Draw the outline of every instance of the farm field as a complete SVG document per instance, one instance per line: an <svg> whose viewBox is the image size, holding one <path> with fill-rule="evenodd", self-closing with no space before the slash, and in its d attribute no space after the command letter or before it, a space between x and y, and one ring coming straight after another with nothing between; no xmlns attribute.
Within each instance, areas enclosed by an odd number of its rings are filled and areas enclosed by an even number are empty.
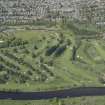
<svg viewBox="0 0 105 105"><path fill-rule="evenodd" d="M0 90L9 91L34 91L55 90L64 89L68 88L77 87L83 87L87 86L93 87L104 86L105 82L105 44L104 46L105 41L104 38L97 38L97 35L92 33L93 36L86 35L79 35L77 34L78 32L77 28L74 27L69 29L56 28L50 29L51 28L41 29L30 29L28 28L24 29L20 29L12 31L8 30L0 33ZM81 30L81 34L85 31Z"/></svg>

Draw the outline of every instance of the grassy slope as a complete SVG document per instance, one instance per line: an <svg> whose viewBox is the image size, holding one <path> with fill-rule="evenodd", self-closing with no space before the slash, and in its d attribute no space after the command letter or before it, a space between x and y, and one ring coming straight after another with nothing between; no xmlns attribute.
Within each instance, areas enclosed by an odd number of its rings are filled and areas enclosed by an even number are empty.
<svg viewBox="0 0 105 105"><path fill-rule="evenodd" d="M54 81L49 81L45 83L29 83L29 85L25 84L15 84L12 82L7 83L9 84L3 85L5 84L1 85L0 86L1 91L4 87L4 89L8 87L10 89L30 90L28 91L36 90L42 90L53 89L66 88L78 86L102 86L104 85L100 83L99 78L100 75L98 74L102 74L104 71L104 60L105 54L104 56L105 51L102 47L102 46L103 45L98 43L101 42L105 43L102 39L100 40L90 39L92 40L86 41L88 40L83 40L81 41L81 45L78 50L77 53L77 58L78 58L73 64L71 60L72 54L72 49L76 42L75 41L76 36L77 35L73 34L73 29L72 31L68 30L54 31L56 30L51 31L43 30L27 30L25 31L17 31L15 32L15 36L24 40L27 40L31 43L30 44L26 46L30 51L30 52L33 51L32 47L35 43L39 48L40 49L36 52L41 54L39 56L43 56L45 60L46 61L50 61L48 60L53 59L54 61L54 65L52 70L51 71L60 79L56 79L55 77ZM45 55L44 54L46 51L46 46L48 45L47 41L50 41L49 45L50 47L56 43L57 43L57 40L56 40L60 33L61 31L66 39L70 39L72 43L62 55L58 57L49 56L49 57L44 56ZM30 54L29 55L25 55L25 57L24 59L34 65L34 61ZM13 62L17 64L14 60L8 58L2 55L6 60ZM19 57L23 57L24 54L20 53L19 54L15 54ZM24 73L26 68L23 66L21 66L22 70ZM12 48L5 48L8 49L11 53ZM42 37L46 37L46 40L43 40ZM39 59L38 55L36 61L39 60ZM52 41L51 37L55 37L54 38ZM91 51L94 49L96 51ZM38 40L42 40L41 42ZM59 82L59 86L58 84Z"/></svg>
<svg viewBox="0 0 105 105"><path fill-rule="evenodd" d="M100 96L96 97L87 97L73 98L62 99L58 99L54 98L56 99L44 100L38 100L34 101L30 100L31 101L27 100L29 101L22 101L8 100L0 100L0 105L105 105L105 96L101 97L103 96L100 97Z"/></svg>

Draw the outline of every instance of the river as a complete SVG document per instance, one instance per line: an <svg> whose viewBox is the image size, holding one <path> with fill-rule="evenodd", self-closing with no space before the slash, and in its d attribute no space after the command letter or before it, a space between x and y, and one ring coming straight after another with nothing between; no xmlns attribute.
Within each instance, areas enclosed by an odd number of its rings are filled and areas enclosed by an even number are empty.
<svg viewBox="0 0 105 105"><path fill-rule="evenodd" d="M2 92L1 90L0 95L0 99L5 99L20 100L36 100L47 99L56 98L54 97L58 98L62 98L73 97L71 98L75 97L88 96L104 96L105 94L105 88L103 87L81 87L79 88L75 88L62 90L50 91L34 92Z"/></svg>

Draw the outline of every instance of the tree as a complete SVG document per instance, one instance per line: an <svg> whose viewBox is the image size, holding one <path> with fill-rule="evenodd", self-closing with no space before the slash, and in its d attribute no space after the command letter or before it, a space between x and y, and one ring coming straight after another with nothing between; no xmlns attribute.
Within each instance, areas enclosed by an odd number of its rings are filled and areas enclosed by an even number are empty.
<svg viewBox="0 0 105 105"><path fill-rule="evenodd" d="M72 61L75 61L76 59L76 48L77 47L73 46L72 55Z"/></svg>

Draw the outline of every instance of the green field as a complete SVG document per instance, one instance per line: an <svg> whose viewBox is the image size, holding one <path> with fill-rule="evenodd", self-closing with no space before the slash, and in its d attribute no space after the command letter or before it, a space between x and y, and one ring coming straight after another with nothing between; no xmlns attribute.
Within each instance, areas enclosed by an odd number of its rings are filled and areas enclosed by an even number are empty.
<svg viewBox="0 0 105 105"><path fill-rule="evenodd" d="M100 96L96 97L87 97L73 98L62 99L58 99L54 98L56 99L44 100L39 100L41 101L37 100L34 101L30 100L31 101L27 100L29 101L24 100L26 101L22 101L8 100L0 100L0 105L105 105L105 96L101 97L103 96L100 97Z"/></svg>
<svg viewBox="0 0 105 105"><path fill-rule="evenodd" d="M67 88L77 87L88 86L104 86L105 80L105 44L104 46L105 40L101 37L95 32L96 28L90 29L92 28L86 30L82 26L82 24L79 28L70 24L62 28L58 26L52 28L38 27L38 29L37 30L35 26L34 28L36 29L30 29L31 26L27 27L23 26L19 27L19 26L14 28L17 30L8 30L0 33L0 90L4 90L6 91L10 90L23 91L30 91L57 90ZM87 31L89 35L85 35Z"/></svg>

